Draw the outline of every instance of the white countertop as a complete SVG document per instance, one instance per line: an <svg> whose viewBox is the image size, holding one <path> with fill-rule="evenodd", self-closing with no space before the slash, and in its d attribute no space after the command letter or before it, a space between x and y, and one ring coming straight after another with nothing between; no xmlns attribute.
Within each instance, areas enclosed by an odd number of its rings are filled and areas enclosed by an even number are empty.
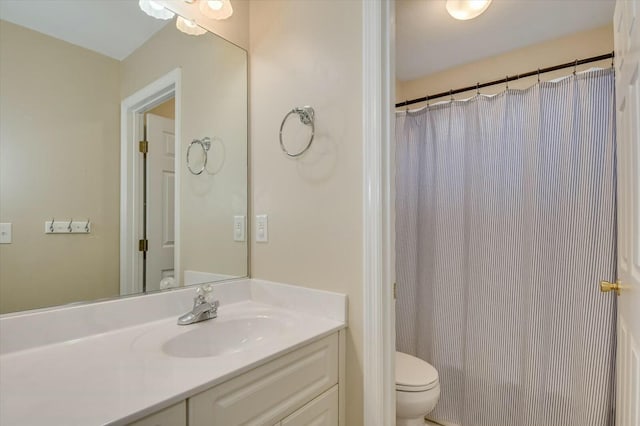
<svg viewBox="0 0 640 426"><path fill-rule="evenodd" d="M245 280L233 289L234 295L223 294L227 284L220 287L221 301L217 319L187 326L177 326L175 315L70 339L39 345L31 342L24 350L14 340L4 345L20 349L8 352L4 349L0 358L0 424L4 426L17 425L84 425L127 424L198 393L239 374L345 327L346 321L346 296L254 280ZM188 357L169 355L162 348L164 341L209 326L235 315L273 317L285 324L280 332L266 339L257 338L247 347L242 347L211 357ZM15 316L11 316L12 324L5 324L2 329L14 339L24 330L13 330L22 323ZM187 289L169 296L184 298L193 296L193 289ZM46 311L38 320L46 328ZM313 299L325 303L325 307L315 305ZM64 322L54 326L64 329ZM91 309L91 304L79 309ZM126 317L127 308L121 307ZM0 334L0 347L4 340Z"/></svg>

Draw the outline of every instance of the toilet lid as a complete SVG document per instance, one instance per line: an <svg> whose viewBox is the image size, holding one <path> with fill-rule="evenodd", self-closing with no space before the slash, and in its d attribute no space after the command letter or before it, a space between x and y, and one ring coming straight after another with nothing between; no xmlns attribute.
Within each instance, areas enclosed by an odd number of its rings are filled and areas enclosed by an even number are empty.
<svg viewBox="0 0 640 426"><path fill-rule="evenodd" d="M435 368L425 361L405 353L400 352L396 352L396 390L405 391L411 391L416 392L428 390L436 386L438 382L438 373Z"/></svg>

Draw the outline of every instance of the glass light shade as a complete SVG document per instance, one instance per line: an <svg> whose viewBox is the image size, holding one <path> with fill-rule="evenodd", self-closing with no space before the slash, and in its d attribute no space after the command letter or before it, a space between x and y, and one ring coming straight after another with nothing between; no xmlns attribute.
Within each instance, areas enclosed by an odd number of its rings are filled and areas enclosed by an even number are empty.
<svg viewBox="0 0 640 426"><path fill-rule="evenodd" d="M174 13L164 7L164 6L153 0L139 0L139 8L143 11L148 15L153 17L157 19L167 20L172 19L175 15Z"/></svg>
<svg viewBox="0 0 640 426"><path fill-rule="evenodd" d="M446 4L446 8L449 14L454 18L460 20L467 20L475 18L481 14L489 7L491 0L447 0Z"/></svg>
<svg viewBox="0 0 640 426"><path fill-rule="evenodd" d="M230 0L199 0L199 8L202 14L207 17L212 19L221 20L229 18L233 13L233 9Z"/></svg>
<svg viewBox="0 0 640 426"><path fill-rule="evenodd" d="M205 29L199 26L194 22L186 19L180 16L179 15L176 21L176 25L177 29L187 34L192 35L201 35L207 32Z"/></svg>
<svg viewBox="0 0 640 426"><path fill-rule="evenodd" d="M215 11L219 11L223 7L224 3L222 0L206 0L207 6L211 9Z"/></svg>

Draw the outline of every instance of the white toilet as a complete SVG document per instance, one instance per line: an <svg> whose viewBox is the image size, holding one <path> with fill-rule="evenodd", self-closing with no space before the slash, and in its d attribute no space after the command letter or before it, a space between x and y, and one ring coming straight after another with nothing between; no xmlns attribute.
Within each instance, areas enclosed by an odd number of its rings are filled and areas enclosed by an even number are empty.
<svg viewBox="0 0 640 426"><path fill-rule="evenodd" d="M396 426L425 426L424 417L434 409L439 399L440 393L439 379L437 370L427 362L402 352L396 352Z"/></svg>

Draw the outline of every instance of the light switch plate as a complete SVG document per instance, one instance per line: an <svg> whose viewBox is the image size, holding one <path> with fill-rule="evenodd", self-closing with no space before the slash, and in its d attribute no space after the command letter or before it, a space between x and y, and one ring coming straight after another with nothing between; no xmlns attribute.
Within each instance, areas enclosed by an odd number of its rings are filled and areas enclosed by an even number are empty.
<svg viewBox="0 0 640 426"><path fill-rule="evenodd" d="M268 242L268 215L256 215L256 242Z"/></svg>
<svg viewBox="0 0 640 426"><path fill-rule="evenodd" d="M246 223L245 216L239 215L234 216L234 225L233 223L234 228L233 233L234 237L234 241L243 242L246 240L245 231L246 227Z"/></svg>
<svg viewBox="0 0 640 426"><path fill-rule="evenodd" d="M12 223L0 223L0 244L8 244L12 243Z"/></svg>

